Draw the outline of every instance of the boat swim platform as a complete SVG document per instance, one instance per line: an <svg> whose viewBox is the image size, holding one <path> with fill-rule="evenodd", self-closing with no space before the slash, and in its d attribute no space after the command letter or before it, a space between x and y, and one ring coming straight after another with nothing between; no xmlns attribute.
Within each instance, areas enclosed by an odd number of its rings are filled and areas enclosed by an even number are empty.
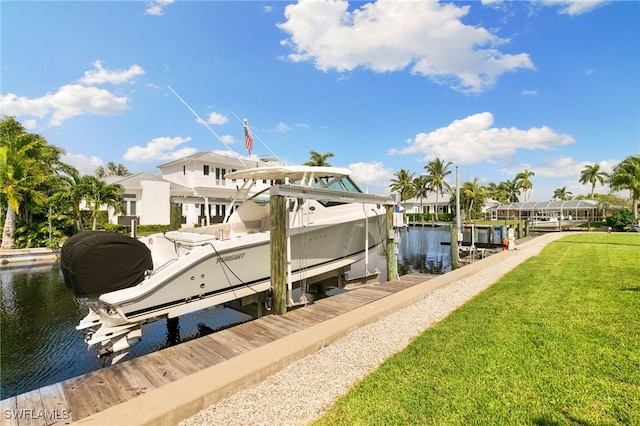
<svg viewBox="0 0 640 426"><path fill-rule="evenodd" d="M2 412L0 424L13 425L60 425L64 424L101 425L175 425L238 391L258 383L292 363L328 345L352 331L417 302L437 289L473 274L515 252L503 251L442 275L411 274L402 276L397 280L367 285L319 300L312 304L292 310L281 316L269 315L79 376L18 395L0 401Z"/></svg>

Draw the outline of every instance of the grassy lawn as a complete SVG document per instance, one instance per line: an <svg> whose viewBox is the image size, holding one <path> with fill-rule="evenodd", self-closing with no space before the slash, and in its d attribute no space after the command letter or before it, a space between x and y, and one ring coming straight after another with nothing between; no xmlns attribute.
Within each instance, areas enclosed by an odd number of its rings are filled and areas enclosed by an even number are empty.
<svg viewBox="0 0 640 426"><path fill-rule="evenodd" d="M388 360L334 405L315 425L498 425L502 424L533 425L640 425L640 233L617 234L595 233L569 235L548 245L539 256L531 258L504 276L501 280L414 340L408 348Z"/></svg>

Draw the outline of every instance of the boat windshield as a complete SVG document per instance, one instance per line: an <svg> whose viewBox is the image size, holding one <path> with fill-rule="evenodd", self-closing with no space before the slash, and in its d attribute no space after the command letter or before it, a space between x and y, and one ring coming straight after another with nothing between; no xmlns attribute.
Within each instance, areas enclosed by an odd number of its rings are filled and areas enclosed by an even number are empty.
<svg viewBox="0 0 640 426"><path fill-rule="evenodd" d="M349 176L343 176L338 178L329 178L327 177L315 178L313 183L310 186L314 188L327 189L341 192L354 193L363 193L360 189ZM261 191L248 198L260 205L264 205L269 203L269 188L266 188ZM338 202L332 202L320 201L324 206L343 204ZM294 183L298 184L301 182L296 182Z"/></svg>

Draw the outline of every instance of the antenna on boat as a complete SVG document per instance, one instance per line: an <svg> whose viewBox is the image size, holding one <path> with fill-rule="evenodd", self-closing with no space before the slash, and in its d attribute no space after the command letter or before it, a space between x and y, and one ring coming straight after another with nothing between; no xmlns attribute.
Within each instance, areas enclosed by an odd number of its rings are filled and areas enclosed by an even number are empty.
<svg viewBox="0 0 640 426"><path fill-rule="evenodd" d="M284 163L282 161L277 154L275 154L265 142L247 125L247 126L251 132L273 155L280 163ZM229 110L237 119L239 121L244 124L244 121L237 116L233 110Z"/></svg>
<svg viewBox="0 0 640 426"><path fill-rule="evenodd" d="M219 135L212 130L209 126L187 103L171 86L167 86L172 93L193 113L199 123L204 125L227 149L232 152L235 153L238 158L243 165L248 166L242 159L240 155L229 147Z"/></svg>

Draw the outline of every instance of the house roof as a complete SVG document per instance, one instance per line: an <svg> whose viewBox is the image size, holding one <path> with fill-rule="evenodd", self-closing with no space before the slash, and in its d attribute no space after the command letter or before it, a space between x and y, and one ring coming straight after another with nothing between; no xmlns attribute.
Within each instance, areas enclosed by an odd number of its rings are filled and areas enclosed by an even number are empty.
<svg viewBox="0 0 640 426"><path fill-rule="evenodd" d="M165 181L160 177L149 173L144 172L125 176L105 176L104 181L108 184L117 184L121 185L125 188L142 188L141 181L145 180L150 181Z"/></svg>
<svg viewBox="0 0 640 426"><path fill-rule="evenodd" d="M207 152L200 152L157 166L160 169L179 164L189 163L195 161L206 163L214 163L232 166L236 166L239 168L244 168L253 167L266 164L264 161L256 160L255 158L239 157L236 153L235 157L231 152L222 152L209 151Z"/></svg>
<svg viewBox="0 0 640 426"><path fill-rule="evenodd" d="M526 211L549 210L554 210L561 211L559 210L588 209L596 208L599 204L593 200L569 200L567 201L552 201L536 202L510 203L500 204L489 207L487 210L515 210Z"/></svg>
<svg viewBox="0 0 640 426"><path fill-rule="evenodd" d="M168 182L170 185L170 191L172 195L193 195L194 191L190 188L168 181L158 176L146 172L125 176L106 176L104 179L107 184L120 184L125 190L130 189L142 189L141 181L151 181Z"/></svg>

